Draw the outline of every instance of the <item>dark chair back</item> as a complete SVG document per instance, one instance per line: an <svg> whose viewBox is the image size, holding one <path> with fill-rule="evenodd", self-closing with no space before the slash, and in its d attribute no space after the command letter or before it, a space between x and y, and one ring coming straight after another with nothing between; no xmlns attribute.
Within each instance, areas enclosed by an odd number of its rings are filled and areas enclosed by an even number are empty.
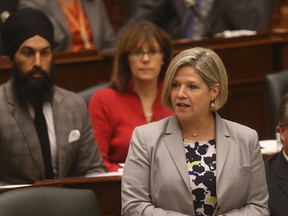
<svg viewBox="0 0 288 216"><path fill-rule="evenodd" d="M85 101L87 105L88 106L90 99L94 92L104 88L108 87L109 83L101 83L103 84L98 84L83 90L77 93L81 96L82 96Z"/></svg>
<svg viewBox="0 0 288 216"><path fill-rule="evenodd" d="M268 99L268 104L269 118L270 122L269 122L271 134L271 138L276 138L276 127L278 123L278 110L281 100L281 99L288 90L288 69L275 73L266 75L266 79L265 82Z"/></svg>
<svg viewBox="0 0 288 216"><path fill-rule="evenodd" d="M75 189L55 187L29 187L25 188L15 189L4 193L0 195L0 215L3 216L70 216L100 216L100 210L98 205L96 196L92 190L86 189Z"/></svg>

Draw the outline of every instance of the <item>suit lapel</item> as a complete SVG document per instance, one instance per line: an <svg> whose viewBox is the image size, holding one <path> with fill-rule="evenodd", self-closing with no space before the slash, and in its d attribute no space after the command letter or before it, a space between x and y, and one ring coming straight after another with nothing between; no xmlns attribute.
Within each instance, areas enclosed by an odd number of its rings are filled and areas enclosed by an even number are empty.
<svg viewBox="0 0 288 216"><path fill-rule="evenodd" d="M175 115L169 120L166 132L166 136L164 140L168 150L174 162L188 189L190 188L189 177L188 173L187 168L186 160L183 160L183 155L185 151L183 141L182 135L178 121ZM217 139L216 148L216 152L217 150L216 156L217 181L218 183L227 157L230 147L230 142L228 138L230 137L229 133L223 121L220 116L216 112L216 141Z"/></svg>
<svg viewBox="0 0 288 216"><path fill-rule="evenodd" d="M274 166L275 166L274 171L275 169L275 177L277 185L279 186L286 196L288 199L288 183L287 185L288 179L288 163L284 157L282 150L279 154L281 154L277 157L276 161L277 160Z"/></svg>
<svg viewBox="0 0 288 216"><path fill-rule="evenodd" d="M63 102L64 98L59 93L55 87L55 93L52 104L52 107L54 119L54 125L56 137L57 146L57 150L58 156L57 155L58 163L58 173L59 177L63 176L63 175L65 168L66 161L70 159L66 157L68 156L69 149L67 149L68 140L70 129L66 126L69 122L69 116L65 107L61 105Z"/></svg>
<svg viewBox="0 0 288 216"><path fill-rule="evenodd" d="M95 1L88 1L82 0L83 9L84 9L86 16L88 20L91 31L92 32L94 45L100 44L100 34L98 26L99 26L103 25L102 20L99 20L99 5L96 5ZM100 33L103 34L103 33L104 32ZM95 27L96 26L98 27Z"/></svg>
<svg viewBox="0 0 288 216"><path fill-rule="evenodd" d="M229 138L230 136L228 131L224 123L224 122L218 114L216 112L216 173L217 177L216 182L219 183L219 179L222 173L223 168L230 148L230 143Z"/></svg>
<svg viewBox="0 0 288 216"><path fill-rule="evenodd" d="M56 18L55 19L55 22L58 22L66 35L71 35L71 34L67 20L63 11L61 8L60 1L56 0L50 1L52 2L48 2L51 4L52 11L51 9L52 17Z"/></svg>
<svg viewBox="0 0 288 216"><path fill-rule="evenodd" d="M169 153L175 164L189 191L190 189L189 177L188 173L186 161L187 160L183 159L183 154L185 158L185 152L182 135L178 121L175 115L174 115L169 120L166 132L165 131L166 136L164 140Z"/></svg>
<svg viewBox="0 0 288 216"><path fill-rule="evenodd" d="M206 18L207 22L210 24L210 28L211 28L213 32L213 30L216 24L217 18L218 16L219 18L219 13L220 9L219 8L221 5L221 0L219 3L219 0L214 0L212 4L212 6ZM214 31L213 33L215 33Z"/></svg>
<svg viewBox="0 0 288 216"><path fill-rule="evenodd" d="M29 110L21 108L16 102L15 98L14 98L12 86L12 82L10 79L5 86L5 90L7 97L8 102L12 105L12 109L11 112L23 134L23 139L24 137L23 143L24 141L31 154L32 160L33 160L38 171L40 173L44 176L44 164L42 156L41 148L35 127L33 121L33 120L29 112Z"/></svg>

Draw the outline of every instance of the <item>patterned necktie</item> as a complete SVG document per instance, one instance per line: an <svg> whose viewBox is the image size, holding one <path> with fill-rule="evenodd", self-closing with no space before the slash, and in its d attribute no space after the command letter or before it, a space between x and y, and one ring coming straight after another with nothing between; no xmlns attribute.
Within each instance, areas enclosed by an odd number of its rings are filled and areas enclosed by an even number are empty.
<svg viewBox="0 0 288 216"><path fill-rule="evenodd" d="M188 27L188 31L190 35L191 36L187 35L188 38L199 39L197 38L202 38L206 34L208 33L206 28L204 22L207 23L207 21L205 20L212 6L214 0L196 0L196 4L194 5L194 9L196 10L199 15L198 18L194 13L191 17L190 26ZM203 20L200 19L202 18Z"/></svg>
<svg viewBox="0 0 288 216"><path fill-rule="evenodd" d="M42 102L34 105L35 115L34 122L35 126L38 136L41 146L42 154L44 161L46 178L49 179L53 179L54 177L52 165L51 156L50 145L48 133L47 126L44 114L43 113L43 102Z"/></svg>

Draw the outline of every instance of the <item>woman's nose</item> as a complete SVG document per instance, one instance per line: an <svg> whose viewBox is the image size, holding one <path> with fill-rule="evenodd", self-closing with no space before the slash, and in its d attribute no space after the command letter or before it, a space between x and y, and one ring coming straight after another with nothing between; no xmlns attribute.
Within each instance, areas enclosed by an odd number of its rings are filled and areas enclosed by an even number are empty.
<svg viewBox="0 0 288 216"><path fill-rule="evenodd" d="M184 86L181 86L179 89L177 96L180 97L186 97L186 90Z"/></svg>

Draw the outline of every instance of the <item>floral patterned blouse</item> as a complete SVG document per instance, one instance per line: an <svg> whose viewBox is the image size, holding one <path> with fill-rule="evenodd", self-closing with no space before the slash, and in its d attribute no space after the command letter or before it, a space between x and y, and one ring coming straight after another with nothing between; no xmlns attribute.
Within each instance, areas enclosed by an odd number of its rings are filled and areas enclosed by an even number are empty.
<svg viewBox="0 0 288 216"><path fill-rule="evenodd" d="M207 141L193 141L185 139L184 138L184 142L188 171L190 178L190 182L192 189L192 195L194 199L194 207L196 216L209 216L213 215L216 205L217 201L216 192L216 141L215 139Z"/></svg>

